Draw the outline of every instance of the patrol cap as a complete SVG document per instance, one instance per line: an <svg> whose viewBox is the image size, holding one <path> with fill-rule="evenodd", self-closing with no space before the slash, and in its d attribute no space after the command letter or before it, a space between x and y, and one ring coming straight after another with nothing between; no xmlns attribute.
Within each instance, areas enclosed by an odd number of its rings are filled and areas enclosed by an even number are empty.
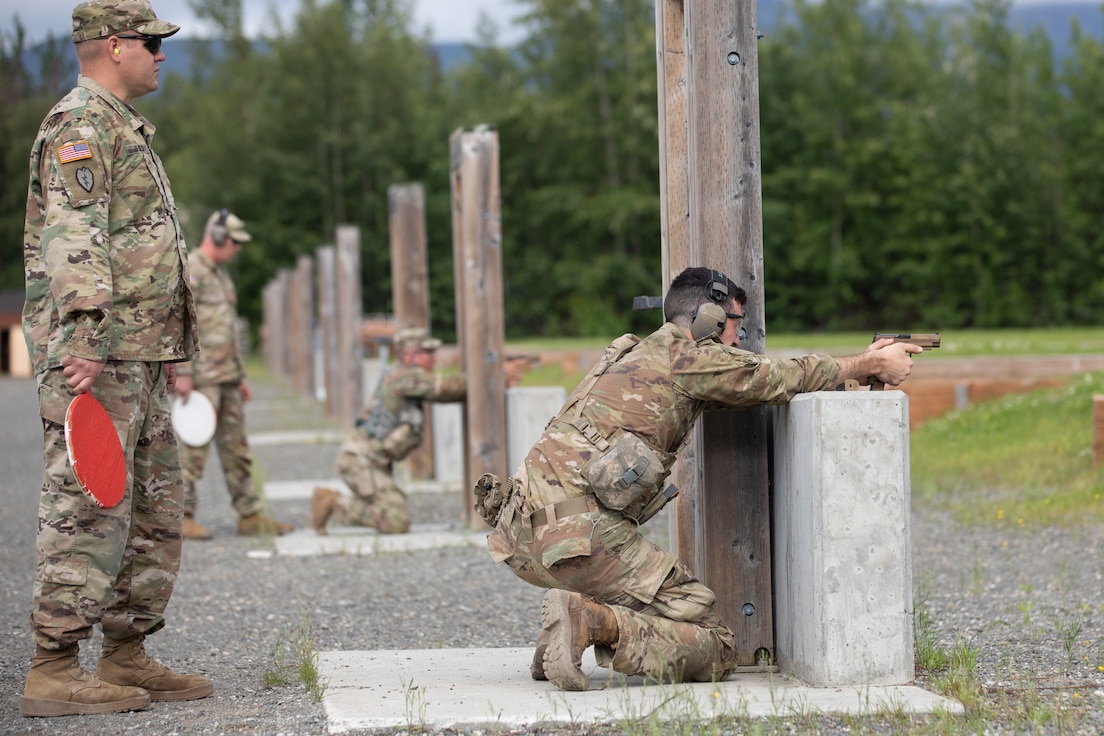
<svg viewBox="0 0 1104 736"><path fill-rule="evenodd" d="M432 352L442 346L442 340L430 337L428 330L422 327L413 327L400 330L395 335L394 342L397 353L401 353L405 350L413 348Z"/></svg>
<svg viewBox="0 0 1104 736"><path fill-rule="evenodd" d="M239 243L251 242L252 237L245 227L244 221L226 210L220 210L211 214L207 222L206 228L208 232L224 227L228 236ZM216 240L224 240L220 233Z"/></svg>
<svg viewBox="0 0 1104 736"><path fill-rule="evenodd" d="M72 16L72 39L74 43L103 38L127 31L132 31L137 34L164 38L171 36L180 30L179 26L157 18L148 0L87 0L75 6Z"/></svg>

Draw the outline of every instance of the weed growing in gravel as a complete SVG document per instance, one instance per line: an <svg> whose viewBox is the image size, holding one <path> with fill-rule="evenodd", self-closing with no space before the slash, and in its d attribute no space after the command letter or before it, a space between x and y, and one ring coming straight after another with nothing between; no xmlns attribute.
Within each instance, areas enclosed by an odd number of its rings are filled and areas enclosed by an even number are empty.
<svg viewBox="0 0 1104 736"><path fill-rule="evenodd" d="M320 702L324 695L327 683L321 676L318 665L320 655L316 647L316 633L309 621L309 617L305 613L303 618L294 629L286 621L283 631L272 648L273 666L262 671L262 683L270 687L289 685L296 678L316 702Z"/></svg>
<svg viewBox="0 0 1104 736"><path fill-rule="evenodd" d="M945 669L949 663L949 654L939 645L938 636L934 628L934 621L926 607L927 600L930 593L924 584L918 592L913 611L913 627L915 658L915 662L918 669L934 674Z"/></svg>
<svg viewBox="0 0 1104 736"><path fill-rule="evenodd" d="M404 693L404 705L408 731L424 731L426 727L426 716L427 706L425 689L416 686L413 681L402 678L400 682Z"/></svg>
<svg viewBox="0 0 1104 736"><path fill-rule="evenodd" d="M1066 654L1066 675L1071 674L1072 670L1076 645L1083 629L1083 622L1082 615L1079 611L1073 618L1066 620L1059 620L1056 624L1057 631L1063 644L1063 648Z"/></svg>

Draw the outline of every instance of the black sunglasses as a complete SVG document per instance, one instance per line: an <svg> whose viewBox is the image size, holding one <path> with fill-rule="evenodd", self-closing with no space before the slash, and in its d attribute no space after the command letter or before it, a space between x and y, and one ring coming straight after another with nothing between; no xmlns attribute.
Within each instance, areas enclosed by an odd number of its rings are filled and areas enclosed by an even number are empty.
<svg viewBox="0 0 1104 736"><path fill-rule="evenodd" d="M162 38L157 36L135 35L117 35L117 38L132 40L141 40L144 46L151 54L155 55L160 51L162 44Z"/></svg>
<svg viewBox="0 0 1104 736"><path fill-rule="evenodd" d="M739 321L743 320L745 316L744 314L740 314L728 313L726 311L726 318L734 320Z"/></svg>

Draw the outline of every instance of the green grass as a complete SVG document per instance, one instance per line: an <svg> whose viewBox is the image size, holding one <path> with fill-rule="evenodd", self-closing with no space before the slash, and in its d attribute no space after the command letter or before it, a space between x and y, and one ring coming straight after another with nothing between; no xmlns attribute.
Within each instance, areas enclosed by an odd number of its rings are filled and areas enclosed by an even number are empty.
<svg viewBox="0 0 1104 736"><path fill-rule="evenodd" d="M883 331L940 332L942 345L932 355L937 358L1042 355L1090 354L1104 352L1104 327L1068 328L975 330L940 330L936 327L922 327L904 328L887 325ZM838 354L861 352L871 341L874 332L852 333L768 334L766 342L768 352L779 350L800 350Z"/></svg>
<svg viewBox="0 0 1104 736"><path fill-rule="evenodd" d="M1093 395L1104 394L1104 374L1083 374L1060 387L1007 396L926 422L911 433L912 492L915 500L948 510L961 522L1002 525L1010 528L1049 525L1095 524L1104 519L1104 480L1093 462Z"/></svg>

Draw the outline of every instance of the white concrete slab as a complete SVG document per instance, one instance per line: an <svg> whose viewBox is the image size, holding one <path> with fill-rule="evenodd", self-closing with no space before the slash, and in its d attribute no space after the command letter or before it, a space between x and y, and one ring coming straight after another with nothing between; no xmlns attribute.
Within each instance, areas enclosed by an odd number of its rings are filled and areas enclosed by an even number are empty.
<svg viewBox="0 0 1104 736"><path fill-rule="evenodd" d="M379 534L373 529L362 527L330 527L328 535L319 535L310 529L300 529L275 538L275 554L289 556L344 555L358 556L443 548L485 546L488 532L467 529L457 524L414 524L409 532L404 534Z"/></svg>
<svg viewBox="0 0 1104 736"><path fill-rule="evenodd" d="M323 703L331 735L358 729L399 728L455 729L520 726L538 724L589 724L648 718L654 713L669 721L705 720L721 716L744 717L789 716L820 713L860 714L883 711L912 713L963 712L961 704L913 686L885 686L812 688L796 680L772 673L737 673L725 682L670 685L645 684L642 678L609 677L609 671L597 667L590 649L584 654L583 667L595 689L584 692L562 692L549 682L532 681L529 671L532 648L322 651L319 666L326 685Z"/></svg>

